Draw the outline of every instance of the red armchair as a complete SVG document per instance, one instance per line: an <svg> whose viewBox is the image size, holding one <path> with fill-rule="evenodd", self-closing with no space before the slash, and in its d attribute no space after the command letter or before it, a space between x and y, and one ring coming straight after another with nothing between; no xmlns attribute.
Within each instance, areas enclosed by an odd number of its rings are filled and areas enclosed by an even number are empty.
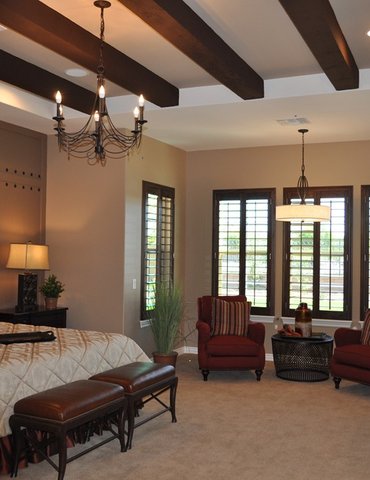
<svg viewBox="0 0 370 480"><path fill-rule="evenodd" d="M355 330L348 328L338 328L334 334L335 343L336 347L330 363L330 370L337 390L342 378L359 383L370 385L370 345L361 343L362 330Z"/></svg>
<svg viewBox="0 0 370 480"><path fill-rule="evenodd" d="M212 336L211 333L212 309L212 296L203 296L198 299L198 321L196 325L198 332L198 360L199 368L202 372L204 381L207 381L210 370L216 371L225 370L247 370L254 369L258 381L260 380L265 364L265 351L264 347L265 331L265 327L263 323L249 322L247 336L226 335ZM218 296L222 300L238 302L246 301L246 296Z"/></svg>

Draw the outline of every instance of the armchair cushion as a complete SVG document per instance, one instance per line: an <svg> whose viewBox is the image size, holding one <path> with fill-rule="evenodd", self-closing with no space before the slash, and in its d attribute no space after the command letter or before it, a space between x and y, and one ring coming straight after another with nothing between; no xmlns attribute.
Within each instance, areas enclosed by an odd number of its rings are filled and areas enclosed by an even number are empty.
<svg viewBox="0 0 370 480"><path fill-rule="evenodd" d="M218 298L212 298L212 313L211 332L212 336L240 336L247 337L251 303L246 301L228 301Z"/></svg>
<svg viewBox="0 0 370 480"><path fill-rule="evenodd" d="M361 333L361 344L364 345L370 345L370 309L368 309L366 313L365 318L363 325L363 327Z"/></svg>
<svg viewBox="0 0 370 480"><path fill-rule="evenodd" d="M345 345L339 348L336 348L334 357L337 364L342 364L360 368L369 369L370 367L369 345L353 344L351 345Z"/></svg>
<svg viewBox="0 0 370 480"><path fill-rule="evenodd" d="M228 335L226 336L213 336L209 341L207 345L207 351L209 355L216 356L228 356L232 357L241 356L256 356L259 354L259 350L260 346L245 336Z"/></svg>

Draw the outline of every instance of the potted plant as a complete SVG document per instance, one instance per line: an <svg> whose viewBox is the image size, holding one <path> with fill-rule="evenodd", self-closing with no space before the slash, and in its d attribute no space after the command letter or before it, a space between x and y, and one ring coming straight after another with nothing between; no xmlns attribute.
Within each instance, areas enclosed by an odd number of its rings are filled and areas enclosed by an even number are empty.
<svg viewBox="0 0 370 480"><path fill-rule="evenodd" d="M175 366L176 362L177 354L174 350L174 346L179 333L179 329L183 314L183 300L181 290L177 287L171 284L158 284L156 289L155 300L155 308L152 313L152 317L150 323L156 346L156 350L153 354L153 358L156 363L164 363L171 364Z"/></svg>
<svg viewBox="0 0 370 480"><path fill-rule="evenodd" d="M50 274L41 286L39 290L44 295L45 299L45 307L48 309L52 309L57 307L57 302L60 295L64 290L64 284L57 279L56 275Z"/></svg>

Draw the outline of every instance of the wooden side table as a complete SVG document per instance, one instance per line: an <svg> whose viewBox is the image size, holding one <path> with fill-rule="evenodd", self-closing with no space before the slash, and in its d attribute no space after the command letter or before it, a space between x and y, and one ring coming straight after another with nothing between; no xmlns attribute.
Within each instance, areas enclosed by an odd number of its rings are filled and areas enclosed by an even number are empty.
<svg viewBox="0 0 370 480"><path fill-rule="evenodd" d="M0 310L0 321L17 324L19 323L37 326L46 326L60 328L66 328L66 313L68 309L67 307L59 307L55 309L47 309L43 306L39 306L34 311L18 312L13 308Z"/></svg>
<svg viewBox="0 0 370 480"><path fill-rule="evenodd" d="M307 382L323 381L329 379L329 363L332 355L333 345L333 338L325 334L309 337L290 337L277 334L272 336L272 346L276 375L281 378L288 380Z"/></svg>

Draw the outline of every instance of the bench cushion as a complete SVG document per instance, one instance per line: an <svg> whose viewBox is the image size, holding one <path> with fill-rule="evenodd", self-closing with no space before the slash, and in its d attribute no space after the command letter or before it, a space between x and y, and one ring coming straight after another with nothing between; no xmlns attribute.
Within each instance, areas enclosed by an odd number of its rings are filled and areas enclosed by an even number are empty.
<svg viewBox="0 0 370 480"><path fill-rule="evenodd" d="M34 394L17 401L14 406L14 413L33 416L62 422L72 419L82 414L103 406L112 401L122 398L124 391L120 385L88 380L80 380Z"/></svg>
<svg viewBox="0 0 370 480"><path fill-rule="evenodd" d="M123 387L126 393L134 393L150 386L175 377L175 369L173 366L169 365L158 364L150 362L135 362L112 369L95 375L89 378L91 380L97 380L105 382L117 383Z"/></svg>

